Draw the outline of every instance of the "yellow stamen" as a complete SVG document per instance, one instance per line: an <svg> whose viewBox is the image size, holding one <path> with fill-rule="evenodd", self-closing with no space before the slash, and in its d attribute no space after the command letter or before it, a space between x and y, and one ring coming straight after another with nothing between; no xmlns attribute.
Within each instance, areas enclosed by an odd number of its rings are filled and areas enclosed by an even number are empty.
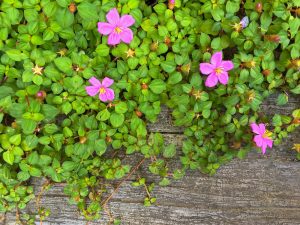
<svg viewBox="0 0 300 225"><path fill-rule="evenodd" d="M122 32L121 28L117 27L116 26L115 31L117 34L118 34Z"/></svg>
<svg viewBox="0 0 300 225"><path fill-rule="evenodd" d="M105 88L101 87L99 91L100 91L100 95L101 94L107 93L106 92Z"/></svg>
<svg viewBox="0 0 300 225"><path fill-rule="evenodd" d="M233 25L233 29L234 28L236 32L240 32L242 30L242 26L241 23L236 23Z"/></svg>
<svg viewBox="0 0 300 225"><path fill-rule="evenodd" d="M216 75L220 75L223 71L223 69L219 67L220 68L216 68L215 71Z"/></svg>
<svg viewBox="0 0 300 225"><path fill-rule="evenodd" d="M266 130L264 134L263 135L262 134L263 138L271 139L272 133L273 132L271 132L267 130Z"/></svg>

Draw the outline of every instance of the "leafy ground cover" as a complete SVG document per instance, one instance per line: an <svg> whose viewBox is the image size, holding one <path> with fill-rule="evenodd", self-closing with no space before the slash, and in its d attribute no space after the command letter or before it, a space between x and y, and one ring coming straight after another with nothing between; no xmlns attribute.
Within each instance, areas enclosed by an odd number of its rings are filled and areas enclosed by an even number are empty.
<svg viewBox="0 0 300 225"><path fill-rule="evenodd" d="M117 179L125 179L134 174L135 170L146 161L150 162L148 170L161 178L159 185L168 185L172 179L180 179L189 168L213 175L221 165L236 157L243 158L255 146L264 154L271 150L273 144L278 144L300 124L300 110L296 109L287 115L275 115L270 117L260 111L260 104L273 93L279 93L277 104L284 106L288 101L290 95L300 95L299 73L300 69L300 0L245 1L237 0L178 0L174 1L106 0L23 0L2 0L0 7L0 193L0 211L22 210L35 197L29 182L31 177L46 177L45 189L53 182L67 182L65 193L70 196L70 204L76 204L87 220L97 219L114 193L105 198L106 184ZM171 109L175 125L184 127L185 138L182 148L178 149L174 144L165 144L161 133L148 133L146 125L156 121L163 104ZM153 204L156 199L150 195L155 184L149 184L145 178L138 177L132 186L144 186L146 191L145 206ZM170 172L167 162L174 157L181 161L182 167ZM135 165L123 164L122 158L124 154L137 159ZM41 220L50 213L39 206L37 213ZM300 160L300 147L296 142L294 146ZM30 224L33 219L28 215L22 215Z"/></svg>

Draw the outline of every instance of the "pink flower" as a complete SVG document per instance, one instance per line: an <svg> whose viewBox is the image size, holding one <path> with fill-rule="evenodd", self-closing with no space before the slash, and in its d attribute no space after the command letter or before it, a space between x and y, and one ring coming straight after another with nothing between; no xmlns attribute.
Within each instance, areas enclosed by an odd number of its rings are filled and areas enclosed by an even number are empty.
<svg viewBox="0 0 300 225"><path fill-rule="evenodd" d="M211 56L211 63L200 63L200 70L202 74L209 75L206 80L205 85L208 87L214 87L218 82L218 80L221 84L226 85L228 82L229 77L227 72L232 69L234 68L234 64L230 61L223 61L222 58L222 52L217 52Z"/></svg>
<svg viewBox="0 0 300 225"><path fill-rule="evenodd" d="M102 84L97 78L93 77L89 79L89 82L93 85L91 86L87 86L86 89L88 95L93 96L97 95L99 92L99 99L104 102L108 101L112 101L114 98L114 91L110 88L109 87L115 82L111 79L106 77L102 80Z"/></svg>
<svg viewBox="0 0 300 225"><path fill-rule="evenodd" d="M130 15L123 15L120 19L120 15L115 7L108 12L106 16L108 23L104 22L98 22L98 32L104 35L109 35L108 38L108 44L110 45L114 45L118 44L122 41L128 44L132 41L133 37L133 32L128 27L132 26L135 22L135 19Z"/></svg>
<svg viewBox="0 0 300 225"><path fill-rule="evenodd" d="M256 144L258 148L259 146L262 150L262 153L265 154L266 150L267 146L268 147L272 148L273 141L270 136L271 136L271 131L270 133L267 129L266 131L265 125L261 123L257 125L258 124L253 123L251 124L252 132L256 134L253 140Z"/></svg>

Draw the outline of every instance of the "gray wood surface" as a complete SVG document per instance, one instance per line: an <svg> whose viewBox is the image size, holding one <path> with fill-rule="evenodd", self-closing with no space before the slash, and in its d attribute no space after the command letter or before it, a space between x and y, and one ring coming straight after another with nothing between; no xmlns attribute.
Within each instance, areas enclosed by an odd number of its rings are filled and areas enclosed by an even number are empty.
<svg viewBox="0 0 300 225"><path fill-rule="evenodd" d="M156 186L153 192L153 196L157 197L157 203L150 207L143 207L143 200L146 194L142 187L131 187L130 183L134 176L124 183L108 204L110 210L114 217L121 219L121 224L144 225L156 224L161 225L169 225L228 224L233 225L238 224L293 225L300 224L300 163L295 160L295 152L291 150L292 143L300 143L299 129L282 144L270 150L263 156L253 150L245 160L236 159L226 165L221 167L216 175L211 177L202 174L197 171L189 171L182 180L174 181L167 187ZM56 184L41 197L41 206L51 209L51 216L44 221L43 225L83 225L87 223L79 214L75 206L69 205L63 191L64 184ZM168 142L175 142L179 147L183 137L181 128L173 128L168 109L163 108L158 122L149 126L149 130L162 132ZM283 107L276 106L274 96L264 103L263 110L270 114L278 112L288 114L292 109L299 108L300 104L299 99L291 97L288 105ZM141 166L139 173L147 177L150 182L158 179L147 172L145 166ZM4 224L15 224L15 214L7 213ZM87 224L107 224L109 218L104 214L101 220ZM38 194L43 182L39 180L32 180ZM36 212L34 203L30 203L26 211L32 213ZM177 162L173 161L169 167L175 167Z"/></svg>

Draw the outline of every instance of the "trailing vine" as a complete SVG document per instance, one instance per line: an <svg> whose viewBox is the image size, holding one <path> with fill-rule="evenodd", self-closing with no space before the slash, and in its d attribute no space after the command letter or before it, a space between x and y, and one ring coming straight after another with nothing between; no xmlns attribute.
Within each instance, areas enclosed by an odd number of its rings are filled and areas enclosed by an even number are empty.
<svg viewBox="0 0 300 225"><path fill-rule="evenodd" d="M297 98L300 93L299 75L300 67L300 0L177 0L173 1L107 0L3 0L0 4L0 194L0 212L15 211L17 221L25 220L27 224L33 224L35 218L31 215L19 215L27 204L35 198L38 217L41 223L51 213L40 204L41 194L57 182L66 182L64 191L88 221L98 219L103 211L107 213L111 222L119 223L106 206L125 180L133 179L132 186L141 186L145 191L144 206L155 204L156 198L151 193L155 185L136 172L142 165L160 178L159 185L166 186L174 179L181 179L189 168L213 175L221 165L236 157L243 158L255 147L265 155L300 125L300 108L283 115L266 113L261 110L261 104L272 94L278 94L277 105L284 107L290 96ZM162 133L147 131L147 124L155 123L163 105L171 109L174 126L184 127L183 147L165 143ZM36 197L30 182L33 177L46 178L46 182ZM182 167L172 169L167 165L172 158L180 160ZM293 148L300 160L300 144L295 142ZM112 189L108 186L117 180L117 186ZM132 163L125 163L124 158L130 158Z"/></svg>

